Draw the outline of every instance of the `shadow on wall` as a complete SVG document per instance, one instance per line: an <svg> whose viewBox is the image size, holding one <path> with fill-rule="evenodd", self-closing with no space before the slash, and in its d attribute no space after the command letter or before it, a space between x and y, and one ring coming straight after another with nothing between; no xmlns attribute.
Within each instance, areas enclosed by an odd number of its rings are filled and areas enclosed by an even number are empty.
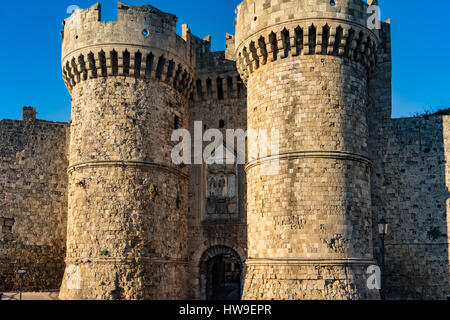
<svg viewBox="0 0 450 320"><path fill-rule="evenodd" d="M385 212L390 226L386 239L387 299L446 299L449 293L448 212L449 208L450 164L450 116L429 116L413 118L392 120L392 133L386 149L384 165L384 180L381 187L386 198ZM375 243L377 257L380 245L379 241Z"/></svg>
<svg viewBox="0 0 450 320"><path fill-rule="evenodd" d="M0 120L0 291L18 291L20 283L19 270L24 268L27 272L23 279L23 291L47 291L59 288L64 269L66 218L67 206L66 193L67 179L66 136L68 128L67 124L36 120L36 109L26 106L23 111L23 121Z"/></svg>

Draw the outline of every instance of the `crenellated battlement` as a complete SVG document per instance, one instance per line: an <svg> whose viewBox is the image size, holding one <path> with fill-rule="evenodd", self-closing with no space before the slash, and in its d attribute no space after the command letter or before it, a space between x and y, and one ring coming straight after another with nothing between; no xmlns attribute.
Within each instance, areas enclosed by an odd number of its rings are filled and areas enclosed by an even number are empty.
<svg viewBox="0 0 450 320"><path fill-rule="evenodd" d="M391 62L391 31L390 18L386 21L381 23L381 28L378 32L378 36L380 41L379 49L377 53L378 55L378 63Z"/></svg>
<svg viewBox="0 0 450 320"><path fill-rule="evenodd" d="M195 49L190 31L187 25L183 25L183 33L182 38L176 34L177 17L158 10L149 5L134 7L118 2L118 21L101 21L101 7L98 3L87 9L76 10L72 15L64 21L62 59L63 77L70 92L77 83L100 77L121 76L162 81L173 86L182 93L189 94L194 81Z"/></svg>
<svg viewBox="0 0 450 320"><path fill-rule="evenodd" d="M326 0L245 0L240 3L236 9L237 21L238 28L236 37L239 43L250 35L264 29L278 24L296 20L322 19L342 21L350 21L365 28L369 16L367 9L369 4L361 0L338 0L334 1Z"/></svg>
<svg viewBox="0 0 450 320"><path fill-rule="evenodd" d="M194 88L192 98L195 101L218 100L240 99L246 96L246 90L236 66L236 62L234 59L234 35L226 34L227 51L211 52L211 35L202 39L192 36L195 42L196 54L196 80L194 84Z"/></svg>
<svg viewBox="0 0 450 320"><path fill-rule="evenodd" d="M193 97L195 101L217 100L240 99L244 97L246 90L239 74L236 70L230 70L218 73L212 72L200 74L197 79L195 85L194 93Z"/></svg>
<svg viewBox="0 0 450 320"><path fill-rule="evenodd" d="M379 45L379 40L376 34L366 27L368 17L367 10L368 4L359 0L336 1L332 6L329 0L316 0L312 1L302 0L280 0L264 1L246 0L239 5L236 11L237 16L235 44L238 69L246 82L249 75L261 66L271 62L289 57L304 55L330 55L344 57L359 63L370 72L375 68L377 57L376 53Z"/></svg>

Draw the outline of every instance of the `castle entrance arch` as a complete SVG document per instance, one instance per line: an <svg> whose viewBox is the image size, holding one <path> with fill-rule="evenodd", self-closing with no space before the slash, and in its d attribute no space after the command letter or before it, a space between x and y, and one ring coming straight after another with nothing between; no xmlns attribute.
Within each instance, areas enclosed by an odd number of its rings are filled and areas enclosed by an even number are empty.
<svg viewBox="0 0 450 320"><path fill-rule="evenodd" d="M200 274L201 296L201 300L241 300L243 288L243 264L241 259L237 252L231 248L224 246L215 246L207 250L202 256L200 263Z"/></svg>

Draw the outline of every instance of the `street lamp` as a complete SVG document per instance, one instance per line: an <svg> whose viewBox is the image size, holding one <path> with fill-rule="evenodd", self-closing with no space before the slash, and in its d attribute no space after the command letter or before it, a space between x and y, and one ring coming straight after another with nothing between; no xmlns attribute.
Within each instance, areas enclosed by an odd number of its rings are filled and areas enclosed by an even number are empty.
<svg viewBox="0 0 450 320"><path fill-rule="evenodd" d="M20 300L22 300L22 294L23 282L23 278L27 273L27 271L25 270L19 270L18 272L20 276Z"/></svg>
<svg viewBox="0 0 450 320"><path fill-rule="evenodd" d="M378 230L381 240L381 260L382 258L381 265L381 299L384 300L386 299L385 292L385 237L388 231L388 224L384 217L378 222Z"/></svg>

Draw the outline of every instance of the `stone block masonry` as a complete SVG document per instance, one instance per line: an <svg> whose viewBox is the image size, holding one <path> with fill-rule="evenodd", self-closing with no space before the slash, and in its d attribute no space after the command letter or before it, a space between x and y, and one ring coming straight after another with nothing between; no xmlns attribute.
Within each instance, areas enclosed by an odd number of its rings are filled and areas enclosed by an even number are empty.
<svg viewBox="0 0 450 320"><path fill-rule="evenodd" d="M378 217L385 215L390 223L390 229L386 241L387 286L388 299L445 299L449 291L449 249L448 245L450 198L450 168L449 164L450 150L450 116L431 116L413 118L393 119L389 126L389 135L386 142L381 166L375 168L373 174L373 188L378 191L375 200L374 215Z"/></svg>
<svg viewBox="0 0 450 320"><path fill-rule="evenodd" d="M337 4L337 9L320 1L284 1L280 4L249 1L242 2L237 10L236 33L236 56L238 69L247 85L248 101L248 126L254 130L275 128L279 130L279 150L265 158L253 151L247 167L248 203L248 255L244 299L375 299L378 293L368 289L364 272L373 263L372 222L370 184L370 161L368 151L368 88L367 79L374 67L376 47L380 40L368 30L360 27L355 30L353 25L364 19L363 10L355 11L358 1ZM267 176L263 175L275 160L280 164L278 174ZM250 145L262 145L259 136L248 141ZM342 11L354 14L341 15ZM280 21L280 17L289 19Z"/></svg>
<svg viewBox="0 0 450 320"><path fill-rule="evenodd" d="M49 122L36 119L36 109L29 107L23 107L23 121L0 120L0 291L11 291L19 289L19 270L24 268L28 272L24 280L24 290L30 291L39 290L54 290L59 288L64 269L67 209L67 140L69 136L69 124Z"/></svg>
<svg viewBox="0 0 450 320"><path fill-rule="evenodd" d="M219 166L209 166L204 163L190 166L189 227L189 253L190 297L197 299L205 299L212 296L211 273L209 261L223 254L230 254L235 256L236 260L242 264L247 255L246 193L246 181L244 165ZM198 62L196 68L197 79L190 104L190 119L189 130L194 133L194 121L201 121L203 133L209 129L219 129L225 138L227 129L247 129L247 110L246 89L237 71L235 61L229 57L234 57L234 51L218 52L210 52L211 40L208 36L204 40L196 38L196 58ZM209 183L224 176L234 178L234 189L224 197L210 197L209 192L215 192ZM232 39L228 39L228 44L232 44Z"/></svg>
<svg viewBox="0 0 450 320"><path fill-rule="evenodd" d="M72 98L72 122L58 123L36 120L36 108L24 107L22 120L0 120L0 291L18 291L18 269L25 269L24 291L60 291L59 299L203 299L222 298L243 299L330 300L379 299L378 291L367 288L367 266L381 263L377 223L383 216L390 224L386 239L387 299L446 299L450 291L449 263L450 205L450 116L444 114L392 120L392 70L390 21L382 22L380 31L367 29L367 7L379 1L342 0L332 3L328 0L245 0L237 7L236 35L226 34L226 52L211 52L211 37L198 38L183 24L181 36L176 35L177 17L149 6L134 7L118 2L118 21L101 21L100 4L76 11L64 22L62 49L62 76ZM262 157L256 148L264 136L248 135L247 165L229 164L174 165L171 158L173 130L186 127L194 137L194 121L202 121L202 130L256 129L279 130L279 149ZM274 175L266 175L274 167L280 170ZM226 152L237 152L225 143Z"/></svg>
<svg viewBox="0 0 450 320"><path fill-rule="evenodd" d="M65 22L62 65L66 84L72 95L72 124L69 163L68 222L66 268L60 294L60 299L188 299L187 201L189 176L186 169L174 165L171 159L171 135L176 126L188 127L187 107L193 81L193 53L189 32L186 27L182 39L175 34L176 17L162 12L150 6L132 7L119 3L119 20L114 22L100 22L100 6L96 5L73 15Z"/></svg>

